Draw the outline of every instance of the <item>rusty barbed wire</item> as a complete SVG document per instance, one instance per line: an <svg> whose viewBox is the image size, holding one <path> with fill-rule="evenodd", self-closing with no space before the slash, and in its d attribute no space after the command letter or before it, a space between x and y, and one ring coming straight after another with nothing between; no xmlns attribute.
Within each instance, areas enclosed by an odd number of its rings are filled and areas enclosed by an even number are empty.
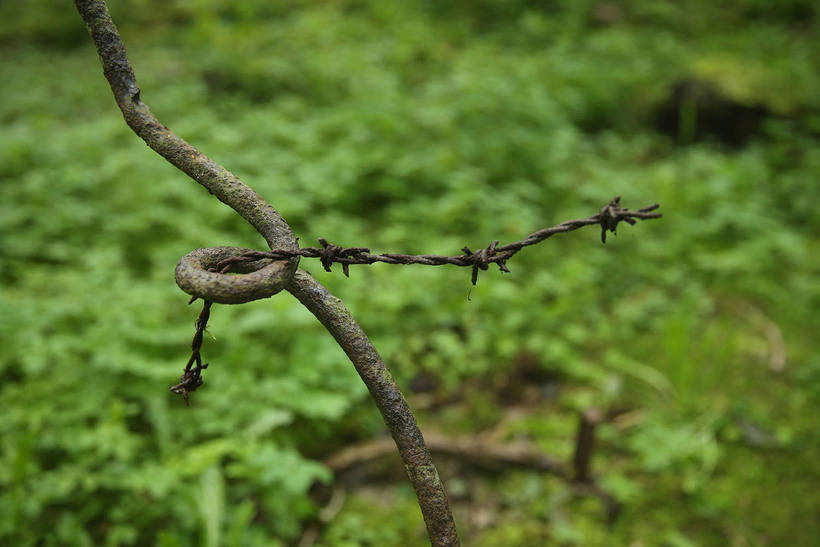
<svg viewBox="0 0 820 547"><path fill-rule="evenodd" d="M195 333L192 342L192 353L185 367L179 383L169 387L169 391L182 396L186 406L190 406L189 398L189 394L198 388L203 385L202 371L208 368L208 363L202 363L201 352L205 332L210 315L210 310L213 303L208 301L204 301L203 308L195 323L196 327ZM221 268L212 268L208 271L219 271L219 273L227 273L230 269L232 265L228 265ZM189 305L196 301L196 296L189 300Z"/></svg>
<svg viewBox="0 0 820 547"><path fill-rule="evenodd" d="M192 354L186 365L183 373L178 384L169 387L170 391L176 394L182 395L186 406L189 405L189 393L194 391L203 384L202 371L208 367L208 363L202 363L200 350L202 345L205 330L210 313L211 302L205 301L202 311L196 322L196 331L192 343Z"/></svg>
<svg viewBox="0 0 820 547"><path fill-rule="evenodd" d="M237 264L265 259L281 260L296 257L319 258L326 272L331 272L334 262L342 265L344 275L349 277L349 264L372 264L378 262L393 264L450 265L472 268L472 285L476 284L479 271L486 271L491 263L497 264L502 273L510 271L506 265L507 260L525 247L537 244L558 233L568 232L590 225L600 225L602 243L606 242L607 231L615 234L619 222L626 222L633 226L638 220L661 218L662 214L654 212L660 206L656 203L633 212L620 206L620 196L616 196L595 215L582 219L569 220L552 227L541 229L519 241L499 246L499 241L495 240L487 247L473 252L466 246L462 248L464 254L453 256L431 255L410 255L393 253L373 254L366 247L343 247L329 243L324 237L317 238L322 247L308 247L292 250L253 251L222 260L210 271L226 273ZM185 402L189 406L189 394L203 384L202 371L208 367L208 363L203 364L200 353L212 303L206 300L196 323L196 330L192 343L192 354L178 383L168 389L182 396ZM189 304L198 298L192 297Z"/></svg>
<svg viewBox="0 0 820 547"><path fill-rule="evenodd" d="M626 222L634 226L637 220L660 218L662 214L653 212L659 207L657 203L633 212L620 206L620 196L616 196L595 215L582 219L569 220L555 226L542 229L531 234L522 240L502 245L496 240L486 247L473 252L466 246L462 248L463 255L449 256L424 254L414 255L391 253L373 254L367 247L343 247L329 243L325 238L317 238L322 247L306 247L295 250L254 251L226 259L219 263L219 268L243 262L256 261L262 259L284 260L298 256L306 258L319 258L326 272L330 272L334 263L342 264L344 275L349 277L349 264L372 264L378 262L393 264L417 264L434 266L449 265L472 268L472 285L476 284L479 270L486 271L490 264L497 264L502 272L510 272L505 263L524 247L537 244L557 233L569 232L588 225L601 225L601 242L606 243L606 231L615 234L619 222Z"/></svg>

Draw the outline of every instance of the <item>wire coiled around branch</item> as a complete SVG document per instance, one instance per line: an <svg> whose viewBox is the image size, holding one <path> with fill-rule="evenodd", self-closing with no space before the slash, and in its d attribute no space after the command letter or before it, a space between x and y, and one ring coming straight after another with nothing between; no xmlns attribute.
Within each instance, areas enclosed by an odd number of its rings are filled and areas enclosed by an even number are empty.
<svg viewBox="0 0 820 547"><path fill-rule="evenodd" d="M476 285L479 272L488 270L490 264L497 264L501 272L509 272L506 262L524 247L539 243L555 234L567 232L589 225L600 225L602 243L606 242L606 232L616 233L619 222L626 222L633 226L638 220L661 218L661 214L654 211L659 207L657 203L633 212L620 206L620 197L616 196L595 215L582 219L571 220L534 232L522 240L500 246L498 239L474 252L467 246L462 248L463 254L453 256L431 255L411 255L391 253L373 254L367 247L343 247L330 243L324 238L318 238L321 247L307 247L294 250L280 249L265 252L234 247L218 247L195 250L181 259L176 269L177 284L193 297L190 302L200 298L205 300L192 344L192 353L178 384L170 387L171 391L182 395L187 405L189 393L202 385L201 371L208 366L201 363L200 350L212 303L241 303L256 299L269 297L285 288L286 268L291 267L294 257L319 258L324 270L331 273L334 262L342 265L344 275L349 277L349 265L382 262L391 264L452 265L472 268L471 283ZM226 275L229 270L236 275Z"/></svg>

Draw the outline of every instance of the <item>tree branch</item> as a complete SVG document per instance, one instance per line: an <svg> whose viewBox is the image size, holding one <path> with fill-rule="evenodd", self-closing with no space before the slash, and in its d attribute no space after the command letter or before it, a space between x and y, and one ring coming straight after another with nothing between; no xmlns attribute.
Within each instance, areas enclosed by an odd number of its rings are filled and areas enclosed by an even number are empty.
<svg viewBox="0 0 820 547"><path fill-rule="evenodd" d="M370 341L341 302L305 272L296 272L299 257L293 257L269 274L279 280L271 283L273 291L286 287L321 321L343 348L370 391L397 445L416 493L432 544L438 546L460 545L445 491L412 413L396 383ZM104 72L127 124L154 150L236 211L261 233L271 248L298 249L292 230L280 215L256 193L225 168L217 164L161 124L140 99L140 92L117 29L103 0L75 0L76 7L88 27L102 62ZM208 271L224 258L224 248L204 249L184 274L200 284L206 294L210 288L217 293L230 294L233 288L239 289L243 283L250 284L244 275L228 276Z"/></svg>
<svg viewBox="0 0 820 547"><path fill-rule="evenodd" d="M380 411L391 433L415 490L432 545L459 545L457 533L444 488L414 417L395 380L370 341L342 302L306 272L298 270L288 290L321 321L349 357Z"/></svg>
<svg viewBox="0 0 820 547"><path fill-rule="evenodd" d="M147 104L141 101L139 88L117 28L112 20L104 0L75 0L75 4L90 32L102 62L104 74L110 85L117 104L130 128L152 149L204 187L221 201L231 207L251 224L265 239L271 248L297 249L296 240L289 226L277 211L235 175L203 154L184 140L173 133L154 116ZM287 267L290 274L295 271L298 260L293 259Z"/></svg>
<svg viewBox="0 0 820 547"><path fill-rule="evenodd" d="M499 443L491 441L479 435L455 437L428 431L426 437L426 443L430 451L434 453L457 457L460 462L465 462L481 468L496 470L509 467L533 469L557 476L569 481L570 477L566 467L563 463L543 453L527 442ZM341 473L357 465L387 456L392 452L392 445L387 438L380 438L345 447L325 458L325 464L336 473Z"/></svg>

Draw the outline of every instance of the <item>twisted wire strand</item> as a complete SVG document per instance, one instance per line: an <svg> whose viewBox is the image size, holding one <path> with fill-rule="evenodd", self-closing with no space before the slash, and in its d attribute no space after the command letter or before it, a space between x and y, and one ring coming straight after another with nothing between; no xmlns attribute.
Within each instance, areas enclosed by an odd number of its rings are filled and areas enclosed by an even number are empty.
<svg viewBox="0 0 820 547"><path fill-rule="evenodd" d="M416 264L432 266L451 265L462 267L472 267L472 285L476 284L479 270L487 270L490 264L497 264L502 272L509 272L505 262L525 247L537 244L556 234L568 232L590 225L601 225L601 240L605 244L607 231L614 234L620 221L634 225L638 220L655 219L663 215L654 211L660 206L656 204L633 211L620 207L620 196L616 196L595 215L581 219L568 220L557 225L539 230L518 241L502 245L498 241L494 241L487 247L473 252L466 246L461 249L464 254L451 256L427 254L413 255L393 253L371 253L371 249L364 247L343 247L329 243L325 238L318 238L321 247L305 247L293 250L287 249L276 249L269 251L251 251L221 260L217 266L220 270L226 266L263 259L283 260L296 257L319 258L325 270L330 272L333 264L338 263L342 265L344 275L349 277L349 264L364 265L376 263L401 264L405 265Z"/></svg>

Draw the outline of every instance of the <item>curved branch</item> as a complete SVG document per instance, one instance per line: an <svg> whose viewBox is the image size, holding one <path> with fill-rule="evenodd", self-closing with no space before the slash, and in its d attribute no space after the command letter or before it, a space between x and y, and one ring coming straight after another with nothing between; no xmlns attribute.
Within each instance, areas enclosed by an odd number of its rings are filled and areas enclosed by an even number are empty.
<svg viewBox="0 0 820 547"><path fill-rule="evenodd" d="M148 105L140 101L140 91L117 28L113 22L104 0L75 0L76 7L88 27L102 62L104 74L110 85L116 101L129 127L155 151L245 218L266 240L271 248L298 249L295 238L289 226L276 210L232 173L206 156L167 128L153 115ZM291 260L289 266L291 275L297 264L297 260Z"/></svg>
<svg viewBox="0 0 820 547"><path fill-rule="evenodd" d="M437 545L459 545L457 533L444 488L413 414L392 375L375 348L340 299L334 296L308 273L298 269L288 290L306 307L313 313L333 336L348 356L370 392L385 421L397 446L409 477L413 484L432 544Z"/></svg>
<svg viewBox="0 0 820 547"><path fill-rule="evenodd" d="M305 272L296 272L298 256L285 261L281 281L326 327L345 351L370 391L398 447L419 500L432 545L458 545L459 541L445 491L412 413L396 383L370 341L341 302ZM290 228L281 216L255 192L229 171L211 160L160 123L141 100L138 86L117 29L111 18L104 0L75 0L75 5L89 29L102 61L104 72L127 124L154 150L236 211L261 233L271 248L297 249L298 245ZM207 269L203 266L220 252L212 250L202 250L198 265L191 263L186 271L192 281L208 288L214 283L206 280Z"/></svg>

